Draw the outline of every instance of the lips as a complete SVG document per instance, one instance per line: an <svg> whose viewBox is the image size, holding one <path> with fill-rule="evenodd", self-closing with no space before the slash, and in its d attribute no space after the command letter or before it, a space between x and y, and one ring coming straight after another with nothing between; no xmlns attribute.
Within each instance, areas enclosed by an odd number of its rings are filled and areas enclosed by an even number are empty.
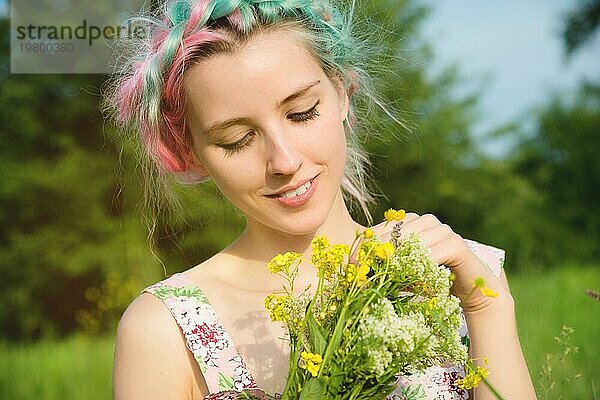
<svg viewBox="0 0 600 400"><path fill-rule="evenodd" d="M294 189L287 191L280 195L277 196L279 197L284 197L288 198L295 197L304 193L310 188L312 184L311 180L310 180L302 184L295 189Z"/></svg>
<svg viewBox="0 0 600 400"><path fill-rule="evenodd" d="M315 192L319 174L313 178L302 183L294 188L281 191L272 195L266 196L272 198L282 205L295 208L300 207L307 203Z"/></svg>
<svg viewBox="0 0 600 400"><path fill-rule="evenodd" d="M289 185L276 192L271 194L267 194L266 197L277 198L288 198L295 197L299 195L303 194L309 190L312 185L314 180L318 175L314 177L306 180L299 184Z"/></svg>

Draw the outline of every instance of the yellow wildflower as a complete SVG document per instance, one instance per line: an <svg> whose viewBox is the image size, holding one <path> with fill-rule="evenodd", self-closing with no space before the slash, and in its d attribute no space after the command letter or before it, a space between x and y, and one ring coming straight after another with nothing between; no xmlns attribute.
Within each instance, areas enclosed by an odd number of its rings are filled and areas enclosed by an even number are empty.
<svg viewBox="0 0 600 400"><path fill-rule="evenodd" d="M458 387L468 390L470 390L478 386L480 382L488 376L489 372L485 367L475 366L471 368L467 368L467 373L464 378L456 380L455 383Z"/></svg>
<svg viewBox="0 0 600 400"><path fill-rule="evenodd" d="M324 236L315 236L311 242L312 253L311 258L311 262L315 265L319 263L324 257L324 253L330 246L328 239Z"/></svg>
<svg viewBox="0 0 600 400"><path fill-rule="evenodd" d="M345 266L344 271L344 275L348 284L350 284L353 282L356 275L356 271L357 267L355 264L349 263Z"/></svg>
<svg viewBox="0 0 600 400"><path fill-rule="evenodd" d="M337 244L320 252L319 259L314 262L315 267L321 272L326 279L330 280L333 275L337 273L343 265L344 261L350 250L349 246Z"/></svg>
<svg viewBox="0 0 600 400"><path fill-rule="evenodd" d="M434 311L438 304L438 300L437 297L431 297L427 302L427 307L424 311L425 315L431 315L433 311Z"/></svg>
<svg viewBox="0 0 600 400"><path fill-rule="evenodd" d="M357 286L361 287L365 285L368 281L367 275L371 269L368 264L363 264L355 265L357 264L348 263L344 269L344 276L345 280L341 282L344 283L347 288L349 284L352 284L356 279Z"/></svg>
<svg viewBox="0 0 600 400"><path fill-rule="evenodd" d="M370 271L370 267L367 265L359 265L357 270L356 273L357 285L360 287L364 286L367 283L368 279L367 275Z"/></svg>
<svg viewBox="0 0 600 400"><path fill-rule="evenodd" d="M366 228L363 233L363 235L365 239L369 239L373 238L374 234L373 230L370 228Z"/></svg>
<svg viewBox="0 0 600 400"><path fill-rule="evenodd" d="M374 249L375 255L380 259L385 260L391 257L394 253L395 248L394 247L390 242L385 242L387 243L381 243L376 245Z"/></svg>
<svg viewBox="0 0 600 400"><path fill-rule="evenodd" d="M271 294L266 297L264 302L265 308L270 314L270 317L273 322L282 321L280 322L285 322L289 319L290 315L289 308L288 304L290 300L290 296L286 295L281 295Z"/></svg>
<svg viewBox="0 0 600 400"><path fill-rule="evenodd" d="M432 297L428 302L428 306L430 309L434 309L436 307L437 303L437 297Z"/></svg>
<svg viewBox="0 0 600 400"><path fill-rule="evenodd" d="M377 243L370 241L364 241L359 245L358 256L358 263L361 265L365 265L370 266L373 264L374 252L373 250Z"/></svg>
<svg viewBox="0 0 600 400"><path fill-rule="evenodd" d="M473 287L483 288L485 285L485 281L482 277L475 279Z"/></svg>
<svg viewBox="0 0 600 400"><path fill-rule="evenodd" d="M497 297L498 293L493 290L485 285L485 281L482 277L475 279L473 286L475 288L479 288L481 293L485 296L490 297Z"/></svg>
<svg viewBox="0 0 600 400"><path fill-rule="evenodd" d="M480 288L480 292L485 296L490 297L497 297L498 295L499 294L491 289L492 288L486 287L482 287L484 288Z"/></svg>
<svg viewBox="0 0 600 400"><path fill-rule="evenodd" d="M291 265L297 260L301 259L302 255L298 253L292 252L285 252L287 253L275 255L267 265L269 270L273 273L278 273L285 270L288 270Z"/></svg>
<svg viewBox="0 0 600 400"><path fill-rule="evenodd" d="M322 357L320 354L316 354L303 351L301 354L301 360L303 361L303 365L301 365L301 368L306 369L313 377L317 377L322 361Z"/></svg>
<svg viewBox="0 0 600 400"><path fill-rule="evenodd" d="M400 221L404 219L406 214L404 209L398 210L392 209L388 209L388 210L384 212L384 218L389 222L396 221Z"/></svg>

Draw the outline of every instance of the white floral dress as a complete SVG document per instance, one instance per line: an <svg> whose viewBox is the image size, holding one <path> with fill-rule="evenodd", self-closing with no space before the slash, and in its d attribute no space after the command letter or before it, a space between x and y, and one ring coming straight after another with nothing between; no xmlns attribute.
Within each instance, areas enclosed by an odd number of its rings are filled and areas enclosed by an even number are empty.
<svg viewBox="0 0 600 400"><path fill-rule="evenodd" d="M237 392L244 390L258 389L255 381L248 370L242 357L237 350L228 332L224 329L208 299L198 287L183 275L176 274L145 289L144 292L151 293L161 300L170 311L185 337L188 350L193 354L205 379L210 394L205 400L216 400L237 399ZM456 365L431 367L419 374L399 377L397 388L387 399L392 400L461 400L469 398L467 391L456 386L455 381L464 376L464 368ZM472 241L466 240L469 247L496 276L500 276L504 262L504 251L499 249ZM463 340L468 343L468 334L464 317L461 332Z"/></svg>

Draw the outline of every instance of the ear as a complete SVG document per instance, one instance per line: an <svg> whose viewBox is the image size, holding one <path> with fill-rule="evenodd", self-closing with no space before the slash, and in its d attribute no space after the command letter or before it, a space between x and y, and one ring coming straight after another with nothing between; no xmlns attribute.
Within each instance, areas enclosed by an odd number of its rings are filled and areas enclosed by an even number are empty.
<svg viewBox="0 0 600 400"><path fill-rule="evenodd" d="M340 111L340 115L341 121L347 120L349 109L349 94L344 86L343 80L338 76L336 75L331 78L331 80L337 92L339 101Z"/></svg>
<svg viewBox="0 0 600 400"><path fill-rule="evenodd" d="M192 173L197 176L197 179L203 181L209 179L210 175L206 169L204 165L195 154L192 154L190 160L188 160L188 170Z"/></svg>

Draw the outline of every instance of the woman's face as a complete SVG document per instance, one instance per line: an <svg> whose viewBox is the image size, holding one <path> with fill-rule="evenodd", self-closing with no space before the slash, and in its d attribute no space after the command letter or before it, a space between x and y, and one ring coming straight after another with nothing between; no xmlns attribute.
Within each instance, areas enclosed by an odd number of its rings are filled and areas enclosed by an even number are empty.
<svg viewBox="0 0 600 400"><path fill-rule="evenodd" d="M313 233L325 222L336 199L340 201L340 184L343 176L347 150L343 122L347 114L348 100L341 83L330 80L299 38L290 32L270 32L259 34L238 52L213 56L190 69L186 74L187 122L193 138L197 173L210 175L222 193L246 215L249 227L258 226L296 235Z"/></svg>

